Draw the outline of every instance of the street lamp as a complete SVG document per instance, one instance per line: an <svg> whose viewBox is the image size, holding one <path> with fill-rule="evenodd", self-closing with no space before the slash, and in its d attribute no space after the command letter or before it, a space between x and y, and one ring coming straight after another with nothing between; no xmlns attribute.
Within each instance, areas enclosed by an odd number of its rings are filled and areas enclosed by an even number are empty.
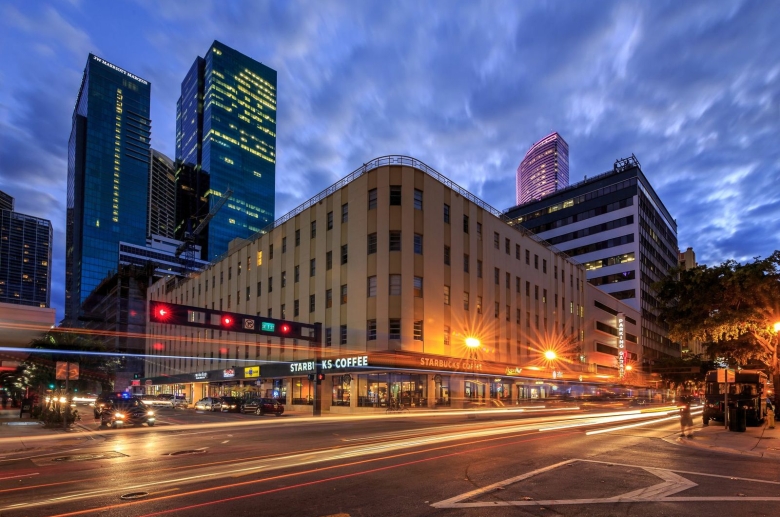
<svg viewBox="0 0 780 517"><path fill-rule="evenodd" d="M467 337L465 340L465 345L469 348L473 350L480 348L481 344L481 343L478 338L471 337Z"/></svg>
<svg viewBox="0 0 780 517"><path fill-rule="evenodd" d="M774 323L773 327L775 332L776 332L780 333L780 321L779 321L775 323Z"/></svg>
<svg viewBox="0 0 780 517"><path fill-rule="evenodd" d="M551 350L548 350L544 352L544 356L548 361L552 361L556 359L557 355L555 351Z"/></svg>

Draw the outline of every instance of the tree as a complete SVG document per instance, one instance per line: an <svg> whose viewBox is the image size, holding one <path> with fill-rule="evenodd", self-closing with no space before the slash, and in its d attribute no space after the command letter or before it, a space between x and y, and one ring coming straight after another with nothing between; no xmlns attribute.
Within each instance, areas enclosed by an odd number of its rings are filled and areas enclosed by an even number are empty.
<svg viewBox="0 0 780 517"><path fill-rule="evenodd" d="M29 388L38 389L60 384L55 377L56 361L67 361L80 364L80 379L69 383L71 389L85 389L90 382L99 382L104 391L113 389L113 376L120 362L117 357L105 354L106 349L103 343L76 333L58 330L52 330L40 338L33 340L30 345L31 349L47 350L43 352L33 352L18 368L15 374L17 388Z"/></svg>
<svg viewBox="0 0 780 517"><path fill-rule="evenodd" d="M776 251L766 259L757 258L743 265L731 260L714 267L701 266L687 270L674 269L666 279L655 284L661 319L668 325L670 338L675 341L688 341L696 339L702 341L709 356L723 358L731 364L744 365L752 361L761 361L773 375L775 395L780 395L780 365L778 361L778 347L780 343L780 329L776 328L776 323L780 322L780 251Z"/></svg>

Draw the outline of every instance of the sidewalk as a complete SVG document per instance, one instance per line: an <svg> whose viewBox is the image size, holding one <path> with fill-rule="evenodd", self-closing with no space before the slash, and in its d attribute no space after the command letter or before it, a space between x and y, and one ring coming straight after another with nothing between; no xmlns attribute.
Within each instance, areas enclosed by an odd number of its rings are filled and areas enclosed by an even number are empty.
<svg viewBox="0 0 780 517"><path fill-rule="evenodd" d="M724 428L722 423L712 421L708 427L696 427L693 439L687 438L665 438L669 443L711 451L776 459L780 459L780 424L776 423L775 429L769 429L765 427L747 427L746 432L731 432Z"/></svg>
<svg viewBox="0 0 780 517"><path fill-rule="evenodd" d="M5 454L23 451L36 450L75 445L91 438L77 423L72 429L67 431L60 429L47 429L26 414L24 418L19 419L19 408L0 410L0 454Z"/></svg>

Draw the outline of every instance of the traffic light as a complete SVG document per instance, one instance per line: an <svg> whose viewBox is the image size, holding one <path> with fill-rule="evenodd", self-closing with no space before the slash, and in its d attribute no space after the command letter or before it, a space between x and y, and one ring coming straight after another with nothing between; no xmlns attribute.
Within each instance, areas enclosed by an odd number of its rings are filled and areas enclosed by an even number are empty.
<svg viewBox="0 0 780 517"><path fill-rule="evenodd" d="M322 383L322 382L325 378L325 375L321 373L317 373L319 374L316 374L316 382L318 385Z"/></svg>
<svg viewBox="0 0 780 517"><path fill-rule="evenodd" d="M53 389L51 390L55 389L55 385L52 383L51 383L48 385L49 389Z"/></svg>
<svg viewBox="0 0 780 517"><path fill-rule="evenodd" d="M289 334L291 330L291 328L289 324L283 323L285 324L281 324L279 328L279 332L283 334Z"/></svg>
<svg viewBox="0 0 780 517"><path fill-rule="evenodd" d="M152 313L152 320L155 321L164 322L169 320L172 314L171 309L167 305L163 304L156 304Z"/></svg>
<svg viewBox="0 0 780 517"><path fill-rule="evenodd" d="M224 327L230 327L233 325L234 321L233 317L229 315L223 315L221 319L221 325Z"/></svg>
<svg viewBox="0 0 780 517"><path fill-rule="evenodd" d="M309 381L311 381L315 380L315 374L308 374L308 376L307 376Z"/></svg>
<svg viewBox="0 0 780 517"><path fill-rule="evenodd" d="M136 380L137 380L142 378L142 374L137 372L135 373L133 373L133 379Z"/></svg>

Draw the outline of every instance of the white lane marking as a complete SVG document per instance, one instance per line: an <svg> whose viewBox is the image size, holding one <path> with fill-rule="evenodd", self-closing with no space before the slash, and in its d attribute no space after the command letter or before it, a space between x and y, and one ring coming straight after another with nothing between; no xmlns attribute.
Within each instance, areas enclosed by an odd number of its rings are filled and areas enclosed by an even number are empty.
<svg viewBox="0 0 780 517"><path fill-rule="evenodd" d="M698 484L677 474L685 474L761 483L780 485L780 482L720 475L697 472L675 470L585 459L572 459L539 469L502 481L432 504L436 508L476 508L483 507L575 505L650 502L703 502L726 501L780 501L780 497L760 497L724 496L704 497L700 496L688 497L669 497L685 490L698 486ZM615 496L604 498L572 499L497 501L463 502L494 491L545 472L576 462L582 462L642 469L660 478L664 482Z"/></svg>
<svg viewBox="0 0 780 517"><path fill-rule="evenodd" d="M224 444L228 443L230 440L226 440L224 441L223 441L220 443Z"/></svg>
<svg viewBox="0 0 780 517"><path fill-rule="evenodd" d="M25 477L29 477L39 475L39 473L33 473L29 474L24 474L15 476L11 476L2 478L0 478L0 480L15 479Z"/></svg>
<svg viewBox="0 0 780 517"><path fill-rule="evenodd" d="M0 462L18 461L36 458L48 456L51 456L63 454L67 452L71 452L75 451L82 450L82 448L75 448L73 449L68 449L63 451L49 452L49 453L32 456L27 456L0 460Z"/></svg>

